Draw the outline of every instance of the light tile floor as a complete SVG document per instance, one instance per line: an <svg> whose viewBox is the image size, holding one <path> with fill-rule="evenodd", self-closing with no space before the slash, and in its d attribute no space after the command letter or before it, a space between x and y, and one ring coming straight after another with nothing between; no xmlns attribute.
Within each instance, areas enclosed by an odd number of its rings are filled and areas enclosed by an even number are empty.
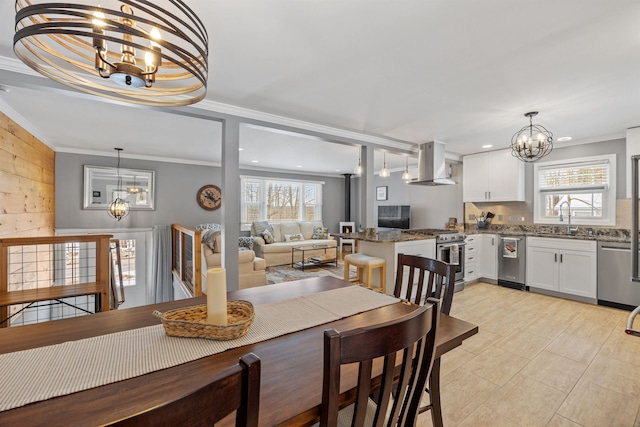
<svg viewBox="0 0 640 427"><path fill-rule="evenodd" d="M479 326L479 333L443 357L441 391L445 427L498 427L502 426L517 427L576 427L640 427L640 338L624 334L628 312L478 282L467 286L463 291L455 294L451 314ZM419 416L419 427L431 426L430 413Z"/></svg>

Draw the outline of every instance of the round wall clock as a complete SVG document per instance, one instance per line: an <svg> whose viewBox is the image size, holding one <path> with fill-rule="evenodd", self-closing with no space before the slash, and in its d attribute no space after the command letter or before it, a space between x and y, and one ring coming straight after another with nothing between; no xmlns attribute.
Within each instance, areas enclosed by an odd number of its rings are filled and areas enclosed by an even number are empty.
<svg viewBox="0 0 640 427"><path fill-rule="evenodd" d="M220 208L221 204L221 192L220 188L214 185L205 185L198 190L196 198L199 205L203 209L212 211Z"/></svg>

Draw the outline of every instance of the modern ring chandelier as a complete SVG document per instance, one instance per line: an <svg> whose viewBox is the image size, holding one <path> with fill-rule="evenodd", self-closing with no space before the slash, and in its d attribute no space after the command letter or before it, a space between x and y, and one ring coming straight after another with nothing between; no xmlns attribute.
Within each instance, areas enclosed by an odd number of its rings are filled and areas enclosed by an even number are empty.
<svg viewBox="0 0 640 427"><path fill-rule="evenodd" d="M16 0L14 52L28 66L47 77L78 90L114 100L144 105L165 107L190 105L203 99L206 94L208 71L208 35L202 22L182 0L157 1L141 0L101 0L101 6L94 2L89 5L57 2L50 0ZM155 4L162 3L165 9Z"/></svg>
<svg viewBox="0 0 640 427"><path fill-rule="evenodd" d="M539 113L534 111L523 114L529 118L530 124L524 127L514 134L511 141L512 155L525 162L534 162L550 153L553 148L553 134L541 125L533 124L531 119Z"/></svg>

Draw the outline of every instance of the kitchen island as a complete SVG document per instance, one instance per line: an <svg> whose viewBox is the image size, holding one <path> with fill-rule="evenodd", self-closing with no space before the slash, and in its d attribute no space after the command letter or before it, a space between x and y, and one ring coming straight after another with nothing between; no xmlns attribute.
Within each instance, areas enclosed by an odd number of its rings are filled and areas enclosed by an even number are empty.
<svg viewBox="0 0 640 427"><path fill-rule="evenodd" d="M363 232L357 233L332 234L333 237L354 239L358 241L358 252L368 255L386 259L386 284L387 282L386 290L388 294L393 294L394 290L397 265L397 258L399 253L411 255L416 255L436 259L436 238L442 231L428 229L426 230L381 231L373 235L368 235ZM379 274L373 274L373 286L379 286ZM406 286L405 282L402 287Z"/></svg>

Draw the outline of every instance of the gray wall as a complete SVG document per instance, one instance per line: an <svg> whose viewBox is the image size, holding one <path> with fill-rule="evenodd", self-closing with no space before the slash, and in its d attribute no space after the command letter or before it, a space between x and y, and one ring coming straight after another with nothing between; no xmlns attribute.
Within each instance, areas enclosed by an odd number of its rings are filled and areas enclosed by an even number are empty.
<svg viewBox="0 0 640 427"><path fill-rule="evenodd" d="M119 222L110 217L105 210L83 210L83 165L116 167L115 157L109 157L62 153L56 153L56 213L55 228L60 229L69 228L114 229L147 228L156 225L168 225L174 223L192 226L202 223L213 222L222 223L220 210L209 212L200 208L196 201L196 191L205 184L220 184L221 168L215 167L122 158L120 167L150 170L155 171L155 211L140 211L132 210L128 216ZM344 212L344 178L338 178L284 173L286 174L249 170L240 170L243 175L324 181L323 194L323 223L336 233Z"/></svg>
<svg viewBox="0 0 640 427"><path fill-rule="evenodd" d="M453 178L457 184L451 185L429 186L406 184L401 178L403 171L392 172L389 178L382 178L376 175L374 179L374 187L387 186L387 201L375 201L374 214L377 222L378 205L411 205L411 229L434 228L443 229L450 217L456 217L459 223L463 222L464 207L462 200L462 164L452 163ZM415 170L412 175L416 176ZM375 193L371 197L375 198Z"/></svg>

